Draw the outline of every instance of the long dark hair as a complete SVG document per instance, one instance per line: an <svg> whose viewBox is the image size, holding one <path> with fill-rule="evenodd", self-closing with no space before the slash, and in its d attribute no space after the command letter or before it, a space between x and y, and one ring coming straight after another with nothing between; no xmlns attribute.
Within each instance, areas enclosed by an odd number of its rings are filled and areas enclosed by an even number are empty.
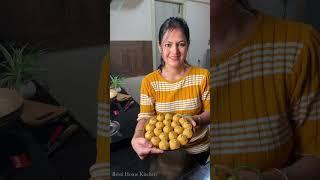
<svg viewBox="0 0 320 180"><path fill-rule="evenodd" d="M159 42L160 45L161 43L164 35L168 30L172 30L176 28L180 28L184 34L186 38L188 47L190 44L190 35L189 28L185 20L179 17L171 17L164 21L164 22L161 26L159 30L158 38ZM161 63L158 67L158 68L161 72L163 67L164 67L165 63L161 55ZM186 61L185 63L188 65L189 65Z"/></svg>

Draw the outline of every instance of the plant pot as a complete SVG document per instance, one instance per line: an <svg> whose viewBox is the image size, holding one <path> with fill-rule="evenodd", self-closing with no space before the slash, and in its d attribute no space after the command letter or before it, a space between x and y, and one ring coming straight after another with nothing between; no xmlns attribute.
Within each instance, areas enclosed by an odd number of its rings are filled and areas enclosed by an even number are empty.
<svg viewBox="0 0 320 180"><path fill-rule="evenodd" d="M116 88L114 90L118 93L120 93L122 91L121 87Z"/></svg>
<svg viewBox="0 0 320 180"><path fill-rule="evenodd" d="M19 89L20 94L21 94L24 99L32 98L35 94L36 92L36 88L35 84L31 81L27 82L26 84L22 84Z"/></svg>

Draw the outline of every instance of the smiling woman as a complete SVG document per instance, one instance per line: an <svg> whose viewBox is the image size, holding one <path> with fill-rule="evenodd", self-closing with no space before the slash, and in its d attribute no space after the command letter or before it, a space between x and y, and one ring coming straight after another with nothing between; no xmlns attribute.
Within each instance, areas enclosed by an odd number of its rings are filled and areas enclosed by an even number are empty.
<svg viewBox="0 0 320 180"><path fill-rule="evenodd" d="M189 121L196 127L198 132L207 133L210 115L210 108L209 79L209 74L208 70L201 68L192 66L187 63L187 55L190 42L189 28L186 22L182 18L172 17L166 20L160 28L158 46L161 56L161 64L157 70L147 75L143 80L141 86L140 112L138 116L138 122L132 142L132 145L139 158L143 159L152 154L161 154L165 152L153 146L150 142L144 138L144 126L150 117L157 114L168 113L175 114L190 115ZM173 156L166 154L154 157L156 160L151 165L160 174L172 178L178 177L180 172L174 170L178 169L183 169L186 164L187 157L180 153ZM190 154L200 154L204 156L206 161L209 154L209 148L208 135L195 141L192 146L187 147L185 150ZM182 162L186 162L176 166L171 162ZM153 132L148 133L153 134Z"/></svg>

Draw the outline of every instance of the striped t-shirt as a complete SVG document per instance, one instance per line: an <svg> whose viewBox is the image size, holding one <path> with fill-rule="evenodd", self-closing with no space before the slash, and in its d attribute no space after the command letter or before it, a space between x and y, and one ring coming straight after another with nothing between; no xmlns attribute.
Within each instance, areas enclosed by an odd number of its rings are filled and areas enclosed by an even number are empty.
<svg viewBox="0 0 320 180"><path fill-rule="evenodd" d="M108 135L108 129L110 117L109 110L109 61L106 55L103 61L101 68L100 77L98 86L98 90L97 105L98 110L97 117L98 115L97 126L97 151L96 162L90 169L90 174L93 180L102 176L110 177L110 144L109 146L110 138Z"/></svg>
<svg viewBox="0 0 320 180"><path fill-rule="evenodd" d="M211 94L213 98L211 109L212 120L210 133L212 168L216 164L233 168L243 165L253 166L262 170L270 168L281 168L287 163L293 153L320 155L320 83L319 78L320 46L320 36L312 27L299 23L294 23L257 13L258 20L253 33L244 41L229 49L219 56L214 56L211 63Z"/></svg>
<svg viewBox="0 0 320 180"><path fill-rule="evenodd" d="M159 69L147 75L143 80L141 85L140 108L140 112L138 116L138 120L144 117L149 117L161 113L177 113L185 115L197 115L204 111L210 112L209 74L209 71L203 68L195 67L191 66L184 76L176 81L172 82L167 80L161 76ZM208 127L204 126L197 132L200 134L206 134L204 137L197 140L185 149L189 154L197 154L209 150Z"/></svg>
<svg viewBox="0 0 320 180"><path fill-rule="evenodd" d="M210 111L210 104L209 81L209 71L205 69L191 66L184 76L177 81L171 82L162 77L159 69L147 75L143 80L141 85L140 108L140 112L137 118L148 117L156 114L163 113L177 113L187 115L194 115L199 114L203 111Z"/></svg>

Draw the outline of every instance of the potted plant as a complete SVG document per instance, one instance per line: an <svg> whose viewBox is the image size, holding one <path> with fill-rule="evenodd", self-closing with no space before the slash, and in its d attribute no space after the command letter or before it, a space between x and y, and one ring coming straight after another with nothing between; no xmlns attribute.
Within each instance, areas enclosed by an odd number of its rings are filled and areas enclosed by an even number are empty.
<svg viewBox="0 0 320 180"><path fill-rule="evenodd" d="M36 92L36 88L33 82L32 83L33 76L36 72L40 71L40 68L36 68L36 64L38 63L39 58L45 51L37 49L31 47L27 44L20 47L15 47L10 44L8 48L0 44L0 51L3 57L0 63L0 87L14 89L21 93L24 98L28 98L33 96Z"/></svg>
<svg viewBox="0 0 320 180"><path fill-rule="evenodd" d="M121 86L123 83L124 78L119 75L110 75L110 89L114 89L116 92L121 92Z"/></svg>

